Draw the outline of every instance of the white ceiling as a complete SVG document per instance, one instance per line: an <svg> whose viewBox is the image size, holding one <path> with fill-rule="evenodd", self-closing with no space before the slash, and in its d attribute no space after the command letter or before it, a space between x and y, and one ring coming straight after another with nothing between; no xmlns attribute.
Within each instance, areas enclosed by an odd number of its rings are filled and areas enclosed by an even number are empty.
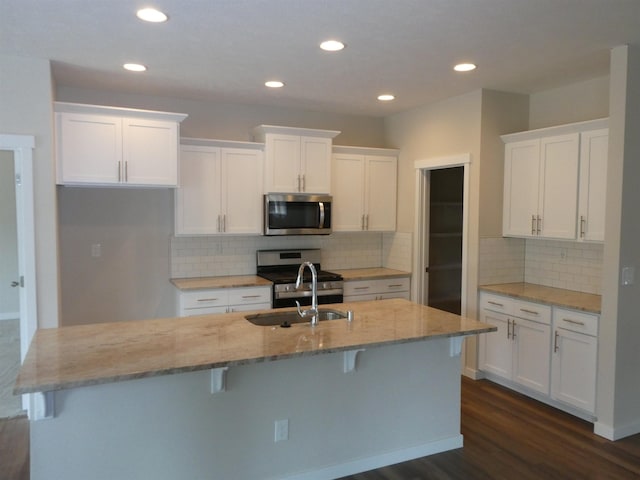
<svg viewBox="0 0 640 480"><path fill-rule="evenodd" d="M57 85L230 102L285 106L332 112L383 116L481 88L531 93L608 73L609 49L621 44L640 44L640 0L150 0L0 0L0 53L51 59ZM171 19L165 24L147 24L135 18L136 9L150 4L166 12ZM348 44L344 51L332 54L319 50L317 43L333 36ZM464 74L453 73L452 66L462 60L478 63L478 70ZM138 75L121 70L124 62L139 62L148 66L148 71ZM273 78L284 80L286 87L276 91L263 87L264 80ZM394 92L397 100L383 105L375 99L379 93Z"/></svg>

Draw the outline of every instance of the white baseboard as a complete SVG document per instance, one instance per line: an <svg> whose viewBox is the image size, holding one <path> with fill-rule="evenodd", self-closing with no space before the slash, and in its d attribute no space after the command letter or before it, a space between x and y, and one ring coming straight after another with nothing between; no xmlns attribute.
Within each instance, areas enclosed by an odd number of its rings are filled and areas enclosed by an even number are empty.
<svg viewBox="0 0 640 480"><path fill-rule="evenodd" d="M612 427L597 421L594 425L594 433L609 440L614 441L633 435L640 433L640 420L620 427Z"/></svg>
<svg viewBox="0 0 640 480"><path fill-rule="evenodd" d="M477 369L471 368L466 366L463 370L463 375L474 380L484 379L486 377L485 376L484 372Z"/></svg>
<svg viewBox="0 0 640 480"><path fill-rule="evenodd" d="M17 312L6 312L4 313L0 313L0 321L6 320L10 320L19 319L21 313Z"/></svg>
<svg viewBox="0 0 640 480"><path fill-rule="evenodd" d="M285 477L283 480L328 480L356 474L367 471L442 452L463 447L463 437L462 434L421 445L370 457L363 458L337 465L334 465L316 470Z"/></svg>

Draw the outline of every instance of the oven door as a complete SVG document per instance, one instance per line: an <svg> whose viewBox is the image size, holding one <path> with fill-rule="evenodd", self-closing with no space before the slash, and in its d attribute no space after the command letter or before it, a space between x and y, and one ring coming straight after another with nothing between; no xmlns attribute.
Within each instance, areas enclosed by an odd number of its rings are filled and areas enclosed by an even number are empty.
<svg viewBox="0 0 640 480"><path fill-rule="evenodd" d="M301 297L291 297L287 298L273 299L273 308L296 307L296 299L300 304L302 306L307 306L311 305L312 301L311 296L303 296ZM318 297L318 305L324 304L343 303L343 294L335 294L321 295L319 292Z"/></svg>
<svg viewBox="0 0 640 480"><path fill-rule="evenodd" d="M331 215L332 197L327 195L282 194L266 194L265 198L264 213L264 235L323 235L331 233Z"/></svg>

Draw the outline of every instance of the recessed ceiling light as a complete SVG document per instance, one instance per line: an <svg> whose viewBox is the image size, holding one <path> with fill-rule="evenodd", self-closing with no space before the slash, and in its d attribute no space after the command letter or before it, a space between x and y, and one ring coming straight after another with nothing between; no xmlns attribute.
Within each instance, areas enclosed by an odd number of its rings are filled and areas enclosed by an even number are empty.
<svg viewBox="0 0 640 480"><path fill-rule="evenodd" d="M161 23L167 21L168 18L166 14L156 9L152 8L144 8L136 11L136 16L140 19L144 21L155 23Z"/></svg>
<svg viewBox="0 0 640 480"><path fill-rule="evenodd" d="M328 40L321 43L320 44L320 48L326 51L335 52L335 51L339 51L345 48L345 44L337 40Z"/></svg>
<svg viewBox="0 0 640 480"><path fill-rule="evenodd" d="M471 63L461 63L454 66L454 70L458 72L466 72L471 71L476 69L477 67L475 64Z"/></svg>
<svg viewBox="0 0 640 480"><path fill-rule="evenodd" d="M395 99L395 96L391 94L382 94L378 96L377 99L381 101L390 101Z"/></svg>
<svg viewBox="0 0 640 480"><path fill-rule="evenodd" d="M147 70L147 67L141 64L131 63L127 63L123 65L124 69L135 72L142 72Z"/></svg>
<svg viewBox="0 0 640 480"><path fill-rule="evenodd" d="M270 88L280 88L284 86L284 84L282 81L272 80L270 81L265 82L265 86L269 87Z"/></svg>

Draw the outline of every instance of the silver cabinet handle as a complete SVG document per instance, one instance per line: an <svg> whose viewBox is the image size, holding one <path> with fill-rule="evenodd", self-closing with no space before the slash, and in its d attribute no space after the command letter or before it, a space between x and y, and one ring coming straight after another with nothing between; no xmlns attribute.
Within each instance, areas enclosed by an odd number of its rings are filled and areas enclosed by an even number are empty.
<svg viewBox="0 0 640 480"><path fill-rule="evenodd" d="M580 237L583 238L585 237L586 228L586 220L585 216L581 215L580 218Z"/></svg>
<svg viewBox="0 0 640 480"><path fill-rule="evenodd" d="M512 320L512 332L511 334L512 340L515 340L516 336L515 332L516 322L515 320Z"/></svg>
<svg viewBox="0 0 640 480"><path fill-rule="evenodd" d="M242 298L244 299L259 298L262 296L260 295L243 295Z"/></svg>
<svg viewBox="0 0 640 480"><path fill-rule="evenodd" d="M390 284L389 283L388 288L396 288L401 287L404 285L400 284Z"/></svg>
<svg viewBox="0 0 640 480"><path fill-rule="evenodd" d="M558 352L558 340L559 334L557 330L555 331L554 342L554 353Z"/></svg>
<svg viewBox="0 0 640 480"><path fill-rule="evenodd" d="M120 161L118 161L118 182L120 183L122 180L122 162Z"/></svg>
<svg viewBox="0 0 640 480"><path fill-rule="evenodd" d="M203 299L197 299L198 302L205 302L216 301L219 299L215 298L205 298Z"/></svg>
<svg viewBox="0 0 640 480"><path fill-rule="evenodd" d="M364 213L361 217L361 230L365 230L365 216Z"/></svg>
<svg viewBox="0 0 640 480"><path fill-rule="evenodd" d="M511 321L509 318L507 321L507 339L510 339L510 327Z"/></svg>
<svg viewBox="0 0 640 480"><path fill-rule="evenodd" d="M542 227L541 228L542 220L542 219L538 214L537 219L537 226L536 230L538 236L539 234L540 236Z"/></svg>
<svg viewBox="0 0 640 480"><path fill-rule="evenodd" d="M226 215L225 213L222 217L222 231L225 232L226 232Z"/></svg>
<svg viewBox="0 0 640 480"><path fill-rule="evenodd" d="M498 302L491 301L487 301L487 303L495 306L504 307L504 305Z"/></svg>
<svg viewBox="0 0 640 480"><path fill-rule="evenodd" d="M582 326L585 326L585 324L584 322L571 319L563 318L562 320L569 323Z"/></svg>
<svg viewBox="0 0 640 480"><path fill-rule="evenodd" d="M361 287L354 287L354 290L366 290L370 288L369 286L365 286Z"/></svg>
<svg viewBox="0 0 640 480"><path fill-rule="evenodd" d="M298 173L297 178L297 191L300 192L301 192L301 177Z"/></svg>
<svg viewBox="0 0 640 480"><path fill-rule="evenodd" d="M520 308L520 311L526 313L534 315L539 315L539 312L522 308Z"/></svg>
<svg viewBox="0 0 640 480"><path fill-rule="evenodd" d="M300 191L305 192L306 190L306 181L305 174L303 174L302 177L302 190Z"/></svg>
<svg viewBox="0 0 640 480"><path fill-rule="evenodd" d="M221 217L222 216L218 215L217 222L217 232L221 232Z"/></svg>
<svg viewBox="0 0 640 480"><path fill-rule="evenodd" d="M128 161L125 161L124 164L124 169L125 167L124 174L124 182L127 182L128 184Z"/></svg>
<svg viewBox="0 0 640 480"><path fill-rule="evenodd" d="M536 233L536 219L535 215L532 215L531 218L531 235L535 235Z"/></svg>
<svg viewBox="0 0 640 480"><path fill-rule="evenodd" d="M11 283L11 287L16 287L20 285L21 284L17 281L12 281Z"/></svg>

